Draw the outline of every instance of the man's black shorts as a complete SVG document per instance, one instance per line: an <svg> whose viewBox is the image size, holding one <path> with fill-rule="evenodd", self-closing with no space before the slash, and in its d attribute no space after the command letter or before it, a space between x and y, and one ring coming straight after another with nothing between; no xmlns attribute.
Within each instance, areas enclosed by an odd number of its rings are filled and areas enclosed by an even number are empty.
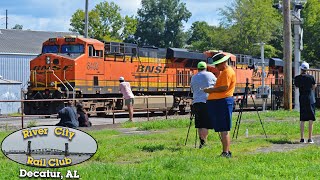
<svg viewBox="0 0 320 180"><path fill-rule="evenodd" d="M213 129L213 125L212 124L209 120L207 109L207 107L206 103L194 103L193 106L193 108L195 116L195 128L202 128Z"/></svg>

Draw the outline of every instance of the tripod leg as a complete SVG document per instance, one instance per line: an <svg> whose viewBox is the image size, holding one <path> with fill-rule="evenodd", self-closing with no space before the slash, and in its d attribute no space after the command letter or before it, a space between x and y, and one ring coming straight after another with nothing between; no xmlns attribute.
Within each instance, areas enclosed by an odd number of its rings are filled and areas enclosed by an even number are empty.
<svg viewBox="0 0 320 180"><path fill-rule="evenodd" d="M187 137L186 135L185 146L187 144L188 136L189 136L190 128L192 124L192 119L190 119L190 123L188 128Z"/></svg>
<svg viewBox="0 0 320 180"><path fill-rule="evenodd" d="M237 117L236 124L234 130L232 139L233 137L234 139L235 134L237 130L240 118L238 117L240 117L240 113L242 113L241 110L241 106Z"/></svg>
<svg viewBox="0 0 320 180"><path fill-rule="evenodd" d="M197 145L197 133L198 135L197 130L196 128L196 132L195 130L196 133L195 138L195 149Z"/></svg>
<svg viewBox="0 0 320 180"><path fill-rule="evenodd" d="M236 134L236 138L237 140L239 130L240 128L241 119L242 119L243 108L241 108L240 118L239 119L238 126Z"/></svg>
<svg viewBox="0 0 320 180"><path fill-rule="evenodd" d="M258 109L252 96L251 94L251 96L252 100L254 105L254 107L256 111L261 125L264 132L266 139L267 137L267 136L266 132L264 128L264 126L260 117L260 115Z"/></svg>

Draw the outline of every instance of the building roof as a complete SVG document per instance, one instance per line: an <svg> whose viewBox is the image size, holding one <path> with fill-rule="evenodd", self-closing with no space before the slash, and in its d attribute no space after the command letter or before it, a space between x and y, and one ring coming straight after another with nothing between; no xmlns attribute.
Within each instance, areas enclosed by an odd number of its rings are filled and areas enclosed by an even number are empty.
<svg viewBox="0 0 320 180"><path fill-rule="evenodd" d="M68 35L76 35L76 33L72 32L58 32L36 31L26 30L4 29L0 29L0 54L34 54L36 55L41 53L41 51L42 43L50 38Z"/></svg>

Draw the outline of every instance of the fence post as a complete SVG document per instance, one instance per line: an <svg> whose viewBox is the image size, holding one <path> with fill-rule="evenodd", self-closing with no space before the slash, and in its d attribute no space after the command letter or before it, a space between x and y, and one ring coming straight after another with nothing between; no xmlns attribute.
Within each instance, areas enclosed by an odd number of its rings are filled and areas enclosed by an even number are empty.
<svg viewBox="0 0 320 180"><path fill-rule="evenodd" d="M115 106L115 99L111 100L113 101L112 106L113 122L114 125L115 123L115 112L114 114Z"/></svg>
<svg viewBox="0 0 320 180"><path fill-rule="evenodd" d="M165 114L167 120L167 104L166 93L165 95Z"/></svg>
<svg viewBox="0 0 320 180"><path fill-rule="evenodd" d="M21 122L22 130L24 127L24 103L22 99L21 101Z"/></svg>
<svg viewBox="0 0 320 180"><path fill-rule="evenodd" d="M147 119L149 122L149 106L148 102L149 96L146 97L147 103Z"/></svg>

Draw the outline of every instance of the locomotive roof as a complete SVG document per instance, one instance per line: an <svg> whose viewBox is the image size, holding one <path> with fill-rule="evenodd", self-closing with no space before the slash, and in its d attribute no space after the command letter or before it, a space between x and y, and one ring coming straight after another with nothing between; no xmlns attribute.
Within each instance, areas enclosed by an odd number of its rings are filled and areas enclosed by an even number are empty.
<svg viewBox="0 0 320 180"><path fill-rule="evenodd" d="M38 31L24 30L4 29L0 29L0 54L30 54L37 55L41 53L42 45L42 43L50 38L55 37L70 35L76 35L76 33L72 32L58 32Z"/></svg>
<svg viewBox="0 0 320 180"><path fill-rule="evenodd" d="M284 63L282 59L278 58L270 58L269 61L269 66L282 66L283 68L284 64Z"/></svg>
<svg viewBox="0 0 320 180"><path fill-rule="evenodd" d="M207 59L205 55L205 54L198 52L188 51L187 49L175 48L168 48L167 51L167 58L171 58L184 59L190 59L205 60Z"/></svg>

